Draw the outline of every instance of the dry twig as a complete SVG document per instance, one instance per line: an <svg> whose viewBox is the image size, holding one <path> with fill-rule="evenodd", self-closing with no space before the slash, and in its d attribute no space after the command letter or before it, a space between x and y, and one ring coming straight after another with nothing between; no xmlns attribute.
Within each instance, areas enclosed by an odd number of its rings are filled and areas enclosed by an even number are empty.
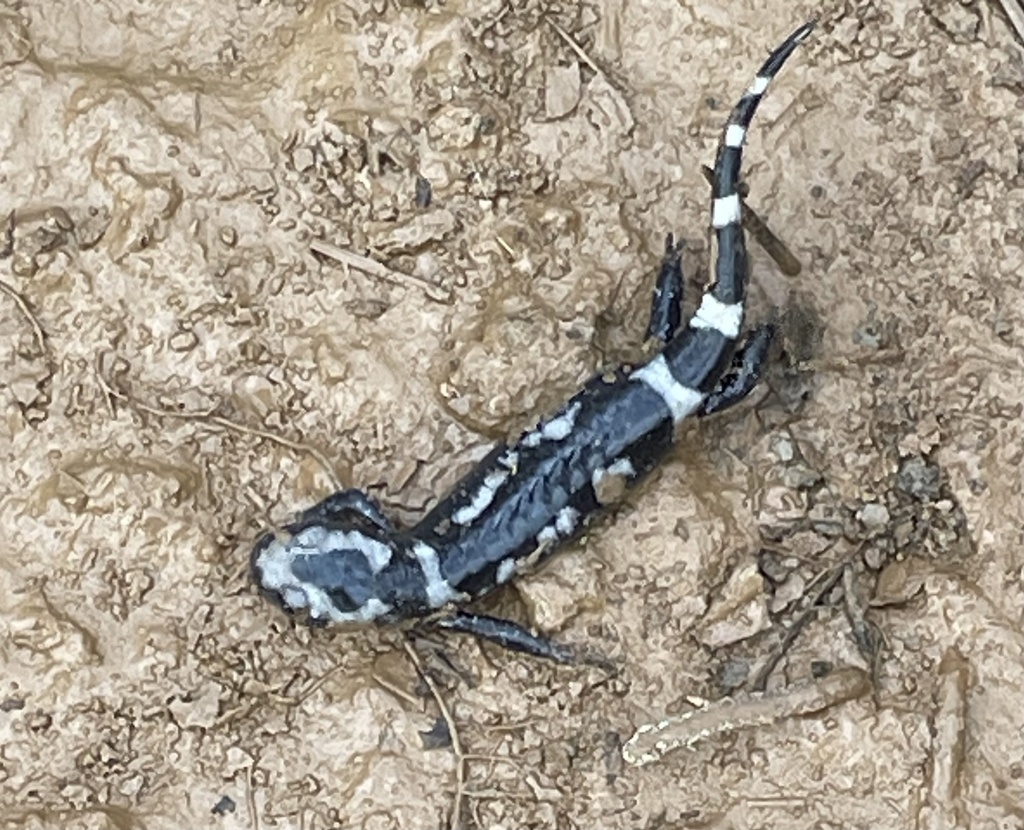
<svg viewBox="0 0 1024 830"><path fill-rule="evenodd" d="M817 609L825 597L840 581L846 564L845 562L818 575L808 588L808 592L805 596L803 609L790 625L780 645L756 674L750 685L752 691L761 692L765 691L769 677L782 658L786 655L800 633L817 613ZM815 587L817 582L817 589L810 593L810 589Z"/></svg>
<svg viewBox="0 0 1024 830"><path fill-rule="evenodd" d="M567 32L553 20L550 18L546 18L548 22L559 36L561 37L577 56L584 63L598 75L605 76L605 74L568 32Z"/></svg>
<svg viewBox="0 0 1024 830"><path fill-rule="evenodd" d="M386 281L403 285L412 285L422 290L430 299L440 302L451 302L452 296L451 291L419 276L392 269L375 260L321 240L315 240L310 243L310 248L313 252Z"/></svg>
<svg viewBox="0 0 1024 830"><path fill-rule="evenodd" d="M1000 5L1017 35L1019 42L1024 46L1024 7L1019 0L999 0Z"/></svg>
<svg viewBox="0 0 1024 830"><path fill-rule="evenodd" d="M466 758L455 722L449 707L442 696L436 684L426 671L419 656L407 640L403 640L403 646L415 669L424 682L434 698L448 729L451 740L452 750L456 760L456 789L449 826L450 830L460 830L463 801L466 795Z"/></svg>
<svg viewBox="0 0 1024 830"><path fill-rule="evenodd" d="M259 830L259 814L256 799L253 769L254 761L253 764L246 768L246 801L248 810L250 817L250 826L255 830Z"/></svg>
<svg viewBox="0 0 1024 830"><path fill-rule="evenodd" d="M108 398L118 399L139 411L158 417L199 422L221 427L226 430L261 438L280 445L300 454L305 453L314 458L323 468L335 489L342 489L342 485L332 465L318 449L309 445L291 440L266 430L246 426L235 422L224 416L215 414L216 406L200 411L180 411L150 406L134 398L127 393L111 384L104 376L99 365L99 355L95 363L95 371L102 390Z"/></svg>
<svg viewBox="0 0 1024 830"><path fill-rule="evenodd" d="M23 315L31 325L37 346L41 355L45 353L46 349L45 334L36 316L32 311L27 302L15 288L4 281L0 279L0 289L10 297L15 303Z"/></svg>

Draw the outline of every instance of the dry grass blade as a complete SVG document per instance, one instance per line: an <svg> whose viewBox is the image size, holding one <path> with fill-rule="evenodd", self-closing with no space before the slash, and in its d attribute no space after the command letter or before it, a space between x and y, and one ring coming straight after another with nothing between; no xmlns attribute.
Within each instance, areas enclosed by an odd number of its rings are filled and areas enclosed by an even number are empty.
<svg viewBox="0 0 1024 830"><path fill-rule="evenodd" d="M10 297L15 303L23 315L31 325L37 346L41 355L45 353L46 345L44 332L37 318L29 306L27 302L17 290L7 283L0 279L0 289Z"/></svg>
<svg viewBox="0 0 1024 830"><path fill-rule="evenodd" d="M402 285L411 285L422 290L429 298L439 302L449 302L453 299L451 291L418 276L393 269L375 260L321 240L315 240L310 243L310 248L313 252L386 281Z"/></svg>
<svg viewBox="0 0 1024 830"><path fill-rule="evenodd" d="M255 783L252 764L246 770L246 800L247 808L250 818L250 826L255 830L259 830L260 823L258 807L256 801Z"/></svg>
<svg viewBox="0 0 1024 830"><path fill-rule="evenodd" d="M435 701L448 729L451 740L452 750L456 760L456 790L449 825L450 830L460 830L462 819L462 808L466 793L466 758L455 722L449 707L442 696L436 684L426 671L419 656L407 640L403 640L403 647L418 674L426 685Z"/></svg>
<svg viewBox="0 0 1024 830"><path fill-rule="evenodd" d="M183 411L153 407L138 400L112 384L103 374L100 367L100 355L97 355L94 366L97 378L102 390L107 397L122 401L138 411L157 417L191 421L214 425L227 430L258 437L287 448L297 453L311 455L323 468L335 489L342 489L343 485L333 467L326 457L316 448L303 443L294 441L266 430L249 427L232 421L224 416L215 414L215 406L199 411Z"/></svg>
<svg viewBox="0 0 1024 830"><path fill-rule="evenodd" d="M604 76L605 74L568 32L567 32L553 20L550 18L546 18L548 23L554 30L566 43L583 63L584 63L597 74Z"/></svg>
<svg viewBox="0 0 1024 830"><path fill-rule="evenodd" d="M1019 0L999 0L999 4L1009 20L1017 35L1019 42L1024 46L1024 7Z"/></svg>

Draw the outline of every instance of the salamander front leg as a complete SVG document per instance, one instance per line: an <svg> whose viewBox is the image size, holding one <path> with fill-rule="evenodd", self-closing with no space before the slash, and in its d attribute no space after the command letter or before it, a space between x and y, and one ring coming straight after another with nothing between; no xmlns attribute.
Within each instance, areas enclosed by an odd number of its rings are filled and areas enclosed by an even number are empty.
<svg viewBox="0 0 1024 830"><path fill-rule="evenodd" d="M618 669L609 659L599 654L573 648L540 635L534 634L521 625L510 620L460 611L454 611L431 621L433 625L446 630L470 634L511 650L564 664L581 663L594 666L614 674Z"/></svg>
<svg viewBox="0 0 1024 830"><path fill-rule="evenodd" d="M562 663L574 663L578 656L571 648L554 642L540 635L535 635L517 623L499 618L458 611L454 611L432 621L434 625L447 630L470 634L511 650Z"/></svg>
<svg viewBox="0 0 1024 830"><path fill-rule="evenodd" d="M333 493L300 514L297 519L298 524L313 521L337 522L349 515L354 514L367 520L374 526L388 534L394 533L395 529L392 523L382 512L378 505L364 492L356 489L349 489Z"/></svg>
<svg viewBox="0 0 1024 830"><path fill-rule="evenodd" d="M682 245L676 243L672 234L667 234L665 251L652 297L651 312L646 338L655 338L666 344L671 340L679 327L681 321L683 289L683 275L681 265L681 255Z"/></svg>
<svg viewBox="0 0 1024 830"><path fill-rule="evenodd" d="M760 325L753 329L736 351L731 367L722 377L697 410L696 414L702 417L722 411L738 403L754 389L761 377L775 332L775 326L769 323Z"/></svg>

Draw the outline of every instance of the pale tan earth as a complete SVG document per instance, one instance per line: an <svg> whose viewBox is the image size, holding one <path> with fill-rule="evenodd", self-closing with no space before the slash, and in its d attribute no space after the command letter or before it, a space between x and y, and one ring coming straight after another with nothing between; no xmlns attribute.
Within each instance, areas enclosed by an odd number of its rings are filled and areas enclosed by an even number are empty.
<svg viewBox="0 0 1024 830"><path fill-rule="evenodd" d="M1024 828L1024 419L1024 53L994 3L942 1L880 3L520 2L23 0L0 10L0 216L15 215L0 273L0 456L0 828L441 828L869 828ZM789 278L754 244L750 319L781 319L786 345L750 404L686 431L672 460L617 513L538 574L483 605L609 656L619 671L553 666L456 637L415 639L415 652L456 725L466 777L457 803L457 757L397 629L303 629L257 595L245 571L255 535L340 485L366 486L399 521L412 522L497 438L531 425L598 367L640 356L650 289L666 231L684 236L692 303L707 253L708 189L703 179L727 111L772 45L814 14L822 23L781 74L752 129L745 170L752 206L804 265ZM782 702L775 723L720 732L640 769L624 764L619 747L640 725L692 710L692 699L748 695L760 674L780 700L832 666L872 670L875 691L798 718ZM317 239L390 268L377 276L311 253ZM417 176L432 184L432 205L416 207Z"/></svg>

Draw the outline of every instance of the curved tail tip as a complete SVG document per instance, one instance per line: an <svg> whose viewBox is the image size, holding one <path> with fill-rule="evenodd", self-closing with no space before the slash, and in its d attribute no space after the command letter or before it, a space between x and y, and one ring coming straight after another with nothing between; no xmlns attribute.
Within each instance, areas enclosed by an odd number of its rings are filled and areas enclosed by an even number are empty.
<svg viewBox="0 0 1024 830"><path fill-rule="evenodd" d="M802 25L791 35L791 39L795 41L800 42L807 38L812 32L818 24L820 18L814 17L809 20Z"/></svg>

